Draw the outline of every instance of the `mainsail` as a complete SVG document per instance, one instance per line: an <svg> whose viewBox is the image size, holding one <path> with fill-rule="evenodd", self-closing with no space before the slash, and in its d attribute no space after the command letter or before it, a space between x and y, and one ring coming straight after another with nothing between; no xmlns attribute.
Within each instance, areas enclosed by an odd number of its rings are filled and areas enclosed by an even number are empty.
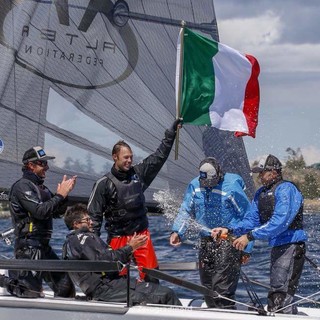
<svg viewBox="0 0 320 320"><path fill-rule="evenodd" d="M177 39L182 19L191 28L196 28L205 35L219 40L213 0L121 0L116 2L108 0L0 0L0 137L1 145L0 162L1 166L0 190L7 190L21 175L21 161L24 151L33 146L39 145L44 147L47 153L56 156L48 172L47 185L54 191L63 174L78 175L78 180L72 196L84 199L88 197L96 179L112 167L111 147L122 138L132 146L136 163L155 150L163 136L165 129L170 126L175 117L175 71ZM152 202L152 193L160 189L183 190L189 181L196 175L199 162L207 155L218 157L224 170L239 173L245 178L250 195L253 189L252 179L249 175L248 162L242 138L234 138L231 132L220 132L212 128L196 127L185 125L180 134L179 159L174 161L174 151L158 176L148 190L147 199Z"/></svg>

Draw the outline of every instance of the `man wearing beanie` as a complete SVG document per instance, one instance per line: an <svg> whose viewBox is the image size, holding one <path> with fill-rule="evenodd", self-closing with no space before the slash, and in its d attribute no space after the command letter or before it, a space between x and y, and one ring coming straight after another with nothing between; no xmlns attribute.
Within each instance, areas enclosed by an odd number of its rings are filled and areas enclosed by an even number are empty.
<svg viewBox="0 0 320 320"><path fill-rule="evenodd" d="M212 231L213 236L220 232L224 233L231 232L235 235L240 237L233 242L233 246L238 250L242 250L250 240L268 240L271 247L270 282L270 288L268 296L268 312L275 312L297 314L297 309L295 305L289 306L292 303L294 295L297 289L305 258L305 243L307 236L303 228L303 197L300 191L292 182L283 180L282 173L282 165L278 158L271 154L262 158L252 169L253 174L258 172L262 185L256 192L249 214L239 223L233 224L229 230L218 228Z"/></svg>
<svg viewBox="0 0 320 320"><path fill-rule="evenodd" d="M240 269L241 263L245 263L249 255L236 250L228 240L215 241L211 236L211 229L222 225L229 228L233 223L242 220L244 216L249 208L249 201L244 191L245 187L243 179L239 175L230 173L223 173L219 164L216 159L212 157L208 157L201 162L199 166L199 176L193 179L189 184L185 193L184 199L173 225L170 240L171 246L179 246L182 242L184 238L200 236L199 261L199 270L201 283L208 288L216 292L227 299L222 298L213 298L209 296L205 296L205 300L208 307L213 308L227 308L231 309L235 308L235 302L228 299L234 300L237 286L240 274ZM248 254L251 251L251 244L247 249Z"/></svg>

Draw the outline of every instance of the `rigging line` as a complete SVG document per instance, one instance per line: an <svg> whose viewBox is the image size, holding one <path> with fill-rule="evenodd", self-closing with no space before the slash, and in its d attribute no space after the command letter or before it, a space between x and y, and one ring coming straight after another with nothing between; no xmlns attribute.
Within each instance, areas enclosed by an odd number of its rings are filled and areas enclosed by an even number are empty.
<svg viewBox="0 0 320 320"><path fill-rule="evenodd" d="M267 285L258 281L251 279L250 280L251 283L264 288L269 290L270 288L271 287ZM307 301L315 304L320 304L320 302L315 300L310 299L297 294L294 295L294 296L300 299L307 299Z"/></svg>
<svg viewBox="0 0 320 320"><path fill-rule="evenodd" d="M143 272L151 276L161 280L167 281L169 282L188 289L191 290L195 291L204 295L207 295L215 299L219 298L235 303L245 306L249 308L254 309L258 312L259 312L258 308L252 306L221 295L215 291L211 290L204 286L176 277L170 275L156 269L151 269L143 267L142 268L142 272Z"/></svg>
<svg viewBox="0 0 320 320"><path fill-rule="evenodd" d="M195 21L195 14L193 6L193 1L192 0L188 0L190 1L191 12L192 10L193 21Z"/></svg>
<svg viewBox="0 0 320 320"><path fill-rule="evenodd" d="M305 258L309 263L312 267L313 267L318 271L320 271L320 266L319 266L312 260L307 256L305 256Z"/></svg>
<svg viewBox="0 0 320 320"><path fill-rule="evenodd" d="M301 303L301 302L305 300L308 301L310 297L316 296L320 294L320 291L317 292L306 297L302 297L299 301L298 299L297 301L283 307L282 308L275 311L274 312L274 313L278 313L288 308ZM311 301L313 301L312 299Z"/></svg>
<svg viewBox="0 0 320 320"><path fill-rule="evenodd" d="M10 74L12 70L13 72L13 76L14 88L13 93L14 91L14 105L16 109L17 103L17 99L16 80L16 66L15 62L14 61L11 70L10 69ZM16 134L15 141L15 151L16 161L18 161L18 153L19 155L18 146L18 120L16 114L15 116L15 136ZM12 12L12 28L13 30L14 22L14 15L13 10ZM6 92L7 86L8 84L9 86L9 76L4 89ZM12 2L10 2L10 9L12 10ZM14 35L15 35L13 31L13 44L14 42ZM15 56L13 61L17 58Z"/></svg>
<svg viewBox="0 0 320 320"><path fill-rule="evenodd" d="M260 310L259 313L265 315L266 313L266 312L262 303L256 292L252 286L249 278L244 271L240 267L240 276L243 282L249 297L251 300L254 306L255 306Z"/></svg>

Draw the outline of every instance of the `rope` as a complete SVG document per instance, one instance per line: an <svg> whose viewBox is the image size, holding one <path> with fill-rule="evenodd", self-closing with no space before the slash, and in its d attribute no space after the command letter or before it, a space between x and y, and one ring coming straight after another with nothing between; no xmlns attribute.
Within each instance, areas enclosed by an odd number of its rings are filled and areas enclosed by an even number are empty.
<svg viewBox="0 0 320 320"><path fill-rule="evenodd" d="M220 298L246 307L255 310L260 314L261 310L261 309L254 306L231 299L227 297L223 296L215 291L211 290L204 286L190 282L185 280L162 272L156 269L154 269L142 268L142 271L151 276L158 279L170 282L177 285L197 292L211 297L214 299Z"/></svg>
<svg viewBox="0 0 320 320"><path fill-rule="evenodd" d="M306 297L300 296L302 295L295 294L294 296L302 300L308 299L307 300L307 301L315 304L320 304L320 302L315 300L309 299ZM261 287L268 289L269 289L271 288L267 285L262 283L255 280L250 279L250 282Z"/></svg>
<svg viewBox="0 0 320 320"><path fill-rule="evenodd" d="M244 284L249 297L251 300L253 304L253 307L257 307L258 313L262 315L266 315L267 313L264 309L264 307L260 299L255 291L252 286L250 280L244 272L243 270L240 270L241 273L240 274L242 280Z"/></svg>
<svg viewBox="0 0 320 320"><path fill-rule="evenodd" d="M286 309L293 306L301 303L301 301L307 300L307 301L312 297L320 294L320 291L317 292L313 294L303 298L297 301L283 307L275 311L274 313L278 313L285 309Z"/></svg>

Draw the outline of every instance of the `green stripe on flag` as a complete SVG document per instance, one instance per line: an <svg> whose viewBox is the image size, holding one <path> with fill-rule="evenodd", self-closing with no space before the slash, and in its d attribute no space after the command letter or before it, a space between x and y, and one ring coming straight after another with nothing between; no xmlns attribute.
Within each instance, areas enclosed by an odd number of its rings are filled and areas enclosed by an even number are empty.
<svg viewBox="0 0 320 320"><path fill-rule="evenodd" d="M181 115L185 123L190 123L194 125L211 125L209 114L209 108L213 101L215 93L215 75L212 60L213 56L218 53L218 43L217 43L191 31L187 27L184 31L184 50L183 55L184 59L183 66L182 94L181 107Z"/></svg>

